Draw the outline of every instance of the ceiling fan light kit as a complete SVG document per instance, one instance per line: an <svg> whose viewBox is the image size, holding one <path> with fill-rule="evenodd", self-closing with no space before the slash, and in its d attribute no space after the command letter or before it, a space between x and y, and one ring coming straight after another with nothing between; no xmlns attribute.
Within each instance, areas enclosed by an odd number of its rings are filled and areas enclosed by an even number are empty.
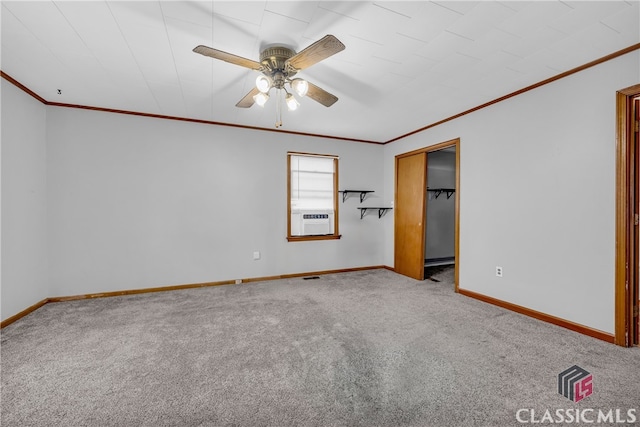
<svg viewBox="0 0 640 427"><path fill-rule="evenodd" d="M299 78L297 78L292 80L290 84L294 91L301 97L302 97L306 96L307 92L308 92L309 86L307 81Z"/></svg>
<svg viewBox="0 0 640 427"><path fill-rule="evenodd" d="M269 93L272 88L276 90L276 128L282 125L280 104L284 102L290 111L296 110L300 104L296 98L285 87L285 83L300 97L306 96L327 107L333 105L339 98L301 78L292 78L300 71L343 50L345 46L333 35L327 35L309 46L298 53L284 46L275 46L264 49L260 54L260 62L255 61L215 49L201 45L192 50L199 54L261 72L262 74L257 77L255 87L235 105L241 108L249 108L255 103L262 107L269 99ZM283 101L282 91L285 93Z"/></svg>
<svg viewBox="0 0 640 427"><path fill-rule="evenodd" d="M262 107L265 105L269 98L269 94L262 92L260 92L252 97L255 103Z"/></svg>
<svg viewBox="0 0 640 427"><path fill-rule="evenodd" d="M268 92L272 85L272 82L270 78L264 75L261 75L257 77L256 82L256 86L260 92L264 93L268 93Z"/></svg>
<svg viewBox="0 0 640 427"><path fill-rule="evenodd" d="M290 112L291 111L295 111L298 107L300 105L299 103L292 94L288 93L287 94L285 98L285 101Z"/></svg>

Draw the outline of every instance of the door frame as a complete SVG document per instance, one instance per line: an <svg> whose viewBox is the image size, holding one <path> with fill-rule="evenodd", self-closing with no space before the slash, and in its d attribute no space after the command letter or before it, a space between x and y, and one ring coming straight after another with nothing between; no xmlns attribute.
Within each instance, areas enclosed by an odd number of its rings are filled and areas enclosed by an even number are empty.
<svg viewBox="0 0 640 427"><path fill-rule="evenodd" d="M454 292L459 293L459 282L460 260L459 253L460 243L460 188L460 161L461 157L460 148L460 137L450 140L404 153L395 156L395 175L397 178L398 170L398 159L400 158L422 153L427 153L451 147L455 147L456 151L455 162L455 202L454 249L455 264L454 265ZM396 179L394 196L396 209L397 209L397 179ZM427 184L425 180L423 191L425 195L427 191ZM426 228L426 218L422 225ZM397 249L394 246L394 257ZM394 224L394 234L396 234L396 229ZM424 252L421 256L424 258Z"/></svg>
<svg viewBox="0 0 640 427"><path fill-rule="evenodd" d="M615 334L614 343L625 347L638 345L632 333L634 329L634 308L637 304L636 295L638 285L635 281L635 272L638 268L638 252L633 248L634 242L633 235L635 220L633 210L633 204L636 188L634 169L633 125L636 120L632 117L633 107L633 99L640 96L640 84L616 92L616 207L615 262Z"/></svg>

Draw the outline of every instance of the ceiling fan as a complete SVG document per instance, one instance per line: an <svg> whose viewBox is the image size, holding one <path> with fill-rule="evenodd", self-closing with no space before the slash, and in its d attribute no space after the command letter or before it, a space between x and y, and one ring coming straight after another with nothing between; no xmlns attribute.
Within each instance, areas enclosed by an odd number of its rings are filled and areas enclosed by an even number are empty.
<svg viewBox="0 0 640 427"><path fill-rule="evenodd" d="M235 107L246 108L250 107L255 103L263 107L269 98L269 92L273 87L276 91L277 100L276 109L276 128L282 125L280 106L280 99L284 94L284 100L289 110L295 110L299 104L293 95L285 87L285 83L301 97L306 96L327 107L333 105L339 98L321 88L305 80L298 78L293 78L299 71L309 67L345 49L345 45L332 35L327 35L301 51L297 53L288 47L276 46L266 48L260 54L260 62L252 60L202 45L196 47L192 50L199 54L261 72L256 81L256 86L237 103Z"/></svg>

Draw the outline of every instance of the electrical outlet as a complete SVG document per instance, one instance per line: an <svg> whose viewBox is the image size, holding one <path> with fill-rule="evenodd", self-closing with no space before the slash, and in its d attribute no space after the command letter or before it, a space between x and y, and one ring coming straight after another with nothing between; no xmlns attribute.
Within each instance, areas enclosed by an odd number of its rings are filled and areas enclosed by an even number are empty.
<svg viewBox="0 0 640 427"><path fill-rule="evenodd" d="M503 268L500 266L496 266L496 276L499 277L503 277Z"/></svg>
<svg viewBox="0 0 640 427"><path fill-rule="evenodd" d="M235 282L235 284L240 284L242 283L242 279L236 279Z"/></svg>
<svg viewBox="0 0 640 427"><path fill-rule="evenodd" d="M259 260L261 256L260 252L258 251L254 251L253 254L253 260Z"/></svg>

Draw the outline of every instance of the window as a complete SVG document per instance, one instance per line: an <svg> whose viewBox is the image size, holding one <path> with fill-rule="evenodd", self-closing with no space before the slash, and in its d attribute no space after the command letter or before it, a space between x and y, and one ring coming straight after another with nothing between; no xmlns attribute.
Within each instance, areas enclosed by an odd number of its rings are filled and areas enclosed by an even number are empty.
<svg viewBox="0 0 640 427"><path fill-rule="evenodd" d="M337 191L338 185L338 156L295 153L289 152L288 157L288 241L339 239Z"/></svg>

